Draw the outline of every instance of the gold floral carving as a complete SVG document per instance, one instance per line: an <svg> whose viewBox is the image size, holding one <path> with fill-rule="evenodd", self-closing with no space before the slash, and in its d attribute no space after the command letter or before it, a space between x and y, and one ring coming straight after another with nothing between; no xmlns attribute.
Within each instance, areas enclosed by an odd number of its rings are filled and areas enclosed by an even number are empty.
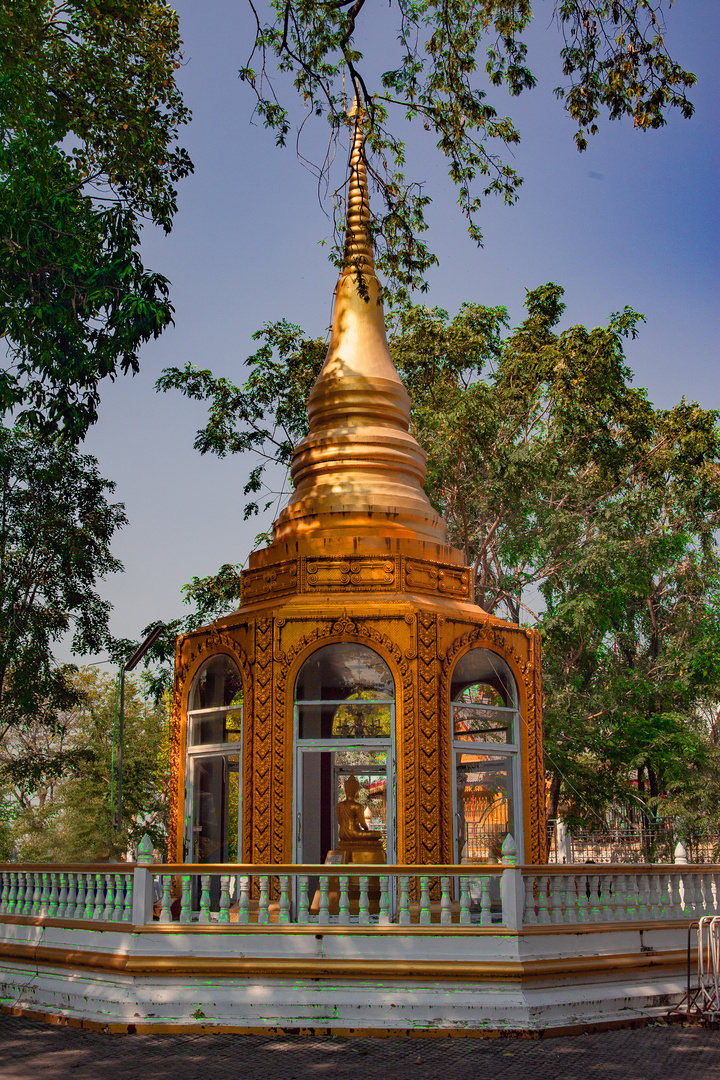
<svg viewBox="0 0 720 1080"><path fill-rule="evenodd" d="M394 591L397 577L396 558L347 558L343 559L305 558L303 562L304 571L302 575L303 591L335 591L348 589Z"/></svg>
<svg viewBox="0 0 720 1080"><path fill-rule="evenodd" d="M419 838L419 862L425 864L437 864L443 862L441 808L441 779L440 762L442 737L438 721L438 707L437 616L429 613L420 613L417 618L418 658L418 727L419 731L418 750L418 771L420 791Z"/></svg>
<svg viewBox="0 0 720 1080"><path fill-rule="evenodd" d="M255 684L252 753L252 784L250 791L252 796L250 850L251 862L260 864L272 862L272 817L273 699L272 694L273 672L273 627L271 618L257 619L255 639Z"/></svg>

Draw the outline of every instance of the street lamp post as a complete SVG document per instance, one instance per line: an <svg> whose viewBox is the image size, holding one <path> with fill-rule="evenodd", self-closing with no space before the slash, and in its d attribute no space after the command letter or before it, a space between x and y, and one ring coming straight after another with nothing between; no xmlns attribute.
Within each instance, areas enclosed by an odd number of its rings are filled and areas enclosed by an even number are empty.
<svg viewBox="0 0 720 1080"><path fill-rule="evenodd" d="M125 674L134 669L148 650L157 640L165 628L163 623L158 623L151 631L128 661L120 667L120 711L119 734L118 771L118 807L116 829L120 831L122 819L122 791L123 769L124 719Z"/></svg>

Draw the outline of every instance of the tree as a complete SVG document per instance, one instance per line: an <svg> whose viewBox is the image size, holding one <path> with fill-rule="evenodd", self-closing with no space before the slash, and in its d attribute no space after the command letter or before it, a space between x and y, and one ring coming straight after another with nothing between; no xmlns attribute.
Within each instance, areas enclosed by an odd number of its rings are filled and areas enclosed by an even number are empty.
<svg viewBox="0 0 720 1080"><path fill-rule="evenodd" d="M121 831L114 828L114 813L117 809L117 744L118 680L89 667L74 673L71 678L79 702L63 713L55 731L40 722L30 722L20 730L14 730L0 750L0 765L6 765L5 776L14 775L13 765L30 751L63 760L62 774L44 776L39 783L26 783L22 777L6 782L2 808L7 831L0 841L8 858L13 847L23 861L91 861L122 856L148 832L161 850L167 846L169 769L169 709L146 701L138 681L128 676L126 684L123 784L124 823Z"/></svg>
<svg viewBox="0 0 720 1080"><path fill-rule="evenodd" d="M110 643L108 621L110 606L96 591L98 580L123 568L109 548L114 534L126 521L123 505L107 502L115 486L100 476L96 460L67 445L57 445L21 430L0 428L0 743L13 732L20 738L29 725L53 735L62 735L62 715L79 702L78 689L72 678L72 666L55 664L52 651L56 643L70 633L73 652L80 654L98 653ZM60 776L67 765L62 744L51 740L14 755L8 779L30 786L49 776Z"/></svg>
<svg viewBox="0 0 720 1080"><path fill-rule="evenodd" d="M0 5L0 330L9 350L0 381L0 409L51 433L59 428L69 439L79 440L96 420L100 380L138 369L138 351L144 342L159 335L172 318L167 278L144 267L139 248L142 223L147 220L169 232L176 209L175 183L193 169L187 153L176 144L179 127L190 118L173 78L181 60L177 15L161 0L1 0Z"/></svg>
<svg viewBox="0 0 720 1080"><path fill-rule="evenodd" d="M720 820L702 784L703 769L718 756L706 718L720 698L720 597L716 532L720 518L720 438L716 413L684 401L671 410L654 410L644 391L632 387L622 342L636 334L642 317L627 307L604 327L555 330L564 310L562 289L550 283L527 294L527 319L509 334L506 309L464 303L454 318L440 308L406 307L389 345L413 401L412 429L428 454L427 493L447 522L451 539L475 570L477 602L488 611L542 629L548 764L553 812L561 801L571 822L597 826L610 802L638 802L646 814L658 813L667 799L679 814L685 790L697 802L702 787L707 823L717 830ZM322 344L281 321L259 331L264 344L247 362L252 372L243 387L191 367L166 371L158 384L209 403L209 420L195 440L202 453L254 452L260 460L252 472L245 514L260 512L257 493L265 483L268 460L286 464L291 444L305 433L307 392L322 362ZM225 574L226 600L237 599Z"/></svg>
<svg viewBox="0 0 720 1080"><path fill-rule="evenodd" d="M385 211L373 217L369 229L379 247L380 263L388 282L406 297L408 288L424 288L424 273L436 259L420 238L426 230L425 209L429 201L420 183L406 178L403 124L417 122L436 139L436 145L445 158L472 239L483 239L477 220L481 197L497 193L508 203L515 202L522 179L501 151L518 143L521 137L511 118L499 114L502 88L513 97L535 86L536 78L528 64L528 46L524 38L535 11L550 17L560 31L561 83L554 92L576 124L575 142L583 151L604 112L611 119L631 116L634 126L644 131L662 126L673 107L689 118L694 110L685 93L697 79L671 58L665 45L664 0L559 0L551 5L522 0L399 0L385 17L363 0L269 0L264 19L250 0L256 27L252 53L239 75L255 92L257 112L283 145L291 130L290 110L279 96L271 61L275 59L281 82L291 77L307 119L310 115L325 116L330 126L330 147L318 174L327 178L335 141L347 123L346 82L367 113L369 170L385 200ZM397 65L378 77L358 45L363 36L375 40L397 41ZM335 245L336 258L342 259L342 244ZM338 208L342 187L333 196Z"/></svg>

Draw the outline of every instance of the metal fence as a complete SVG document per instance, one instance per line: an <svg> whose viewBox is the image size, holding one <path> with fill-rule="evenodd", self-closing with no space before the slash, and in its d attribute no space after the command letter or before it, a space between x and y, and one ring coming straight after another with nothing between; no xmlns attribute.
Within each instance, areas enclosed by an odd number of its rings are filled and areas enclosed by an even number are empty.
<svg viewBox="0 0 720 1080"><path fill-rule="evenodd" d="M669 864L675 862L676 845L681 838L686 848L688 862L695 864L710 864L716 862L720 853L720 836L680 836L673 821L662 821L649 827L631 826L608 827L603 833L581 830L571 833L565 830L562 822L549 822L548 862L561 864L604 863L616 863L628 865L649 864Z"/></svg>

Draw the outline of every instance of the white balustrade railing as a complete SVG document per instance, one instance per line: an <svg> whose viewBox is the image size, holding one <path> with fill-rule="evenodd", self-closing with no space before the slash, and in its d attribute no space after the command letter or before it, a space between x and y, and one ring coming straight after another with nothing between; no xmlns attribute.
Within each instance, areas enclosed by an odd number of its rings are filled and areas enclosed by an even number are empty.
<svg viewBox="0 0 720 1080"><path fill-rule="evenodd" d="M524 869L523 926L562 924L629 922L659 922L681 919L693 919L720 914L720 866L689 866L677 867L661 865L622 867L613 864L595 865L587 864L583 867L551 866Z"/></svg>
<svg viewBox="0 0 720 1080"><path fill-rule="evenodd" d="M631 866L605 865L515 867L511 855L501 864L426 867L410 866L276 866L265 868L250 865L110 864L60 866L53 864L0 864L0 915L139 925L170 924L285 926L289 925L329 925L470 926L516 930L533 927L603 923L656 923L720 916L720 866Z"/></svg>
<svg viewBox="0 0 720 1080"><path fill-rule="evenodd" d="M107 864L59 869L52 864L25 866L18 864L10 869L6 863L0 870L0 915L12 915L36 918L52 918L82 920L97 922L133 922L134 866L115 871Z"/></svg>

